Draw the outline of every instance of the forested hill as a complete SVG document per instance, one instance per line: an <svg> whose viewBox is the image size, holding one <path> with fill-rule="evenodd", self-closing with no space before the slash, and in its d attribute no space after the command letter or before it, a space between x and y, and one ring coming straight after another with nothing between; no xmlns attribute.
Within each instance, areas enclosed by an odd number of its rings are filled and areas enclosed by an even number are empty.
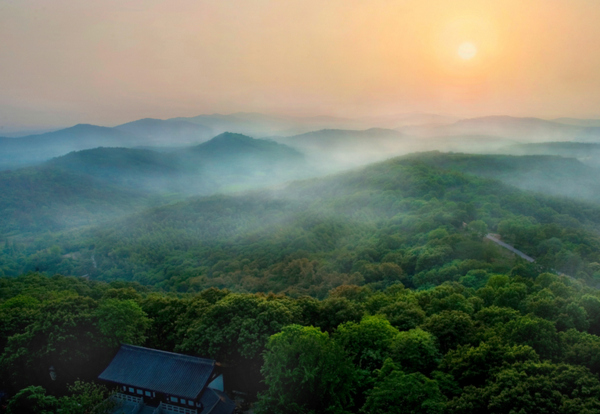
<svg viewBox="0 0 600 414"><path fill-rule="evenodd" d="M594 143L570 142L548 142L536 144L524 144L507 146L498 150L499 153L518 155L553 155L576 158L585 163L594 166L600 166L600 144Z"/></svg>
<svg viewBox="0 0 600 414"><path fill-rule="evenodd" d="M600 175L600 169L585 164L574 158L567 158L555 155L537 155L523 156L450 154L434 152L406 156L413 158L432 166L436 166L445 170L459 171L484 177L497 179L505 183L523 189L553 195L569 197L596 202L600 201L600 183L597 179ZM544 146L533 145L521 148L537 148L541 151ZM563 144L559 147L575 147L573 143ZM581 144L585 145L598 145L596 144Z"/></svg>
<svg viewBox="0 0 600 414"><path fill-rule="evenodd" d="M501 234L504 240L536 259L536 264L523 269L526 274L545 269L559 270L593 285L600 276L600 241L596 232L600 225L600 208L595 205L528 193L495 181L430 166L427 158L405 157L373 165L363 169L324 178L297 182L282 190L257 192L234 196L217 196L196 199L150 210L108 226L80 232L48 242L60 247L56 252L24 246L16 253L7 250L2 258L4 274L17 274L36 269L47 272L90 276L101 280L124 279L181 291L195 291L211 286L226 287L240 291L269 291L322 296L330 289L344 283L367 284L375 288L381 288L399 281L410 287L425 287L458 280L474 273L484 280L491 274L507 272L516 265L514 257L483 241L483 235L488 231Z"/></svg>
<svg viewBox="0 0 600 414"><path fill-rule="evenodd" d="M304 166L302 154L284 145L264 140L259 140L239 134L224 133L202 144L167 153L141 149L115 148L99 148L75 152L54 159L46 163L46 167L55 167L81 174L89 175L101 180L127 187L142 189L151 192L177 192L187 194L209 194L218 191L222 185L241 185L249 182L252 175L264 176L270 173L278 173L282 178L296 176L298 169ZM268 184L270 180L263 177L263 182ZM271 181L277 177L270 177Z"/></svg>
<svg viewBox="0 0 600 414"><path fill-rule="evenodd" d="M285 170L292 171L304 165L304 155L286 145L267 140L253 138L242 134L228 133L223 133L206 142L179 152L178 155L182 156L188 162L195 163L200 162L224 172L245 170L245 174L250 174L254 171L259 174L266 174L265 169L280 169L279 173L289 175Z"/></svg>
<svg viewBox="0 0 600 414"><path fill-rule="evenodd" d="M53 159L37 167L30 167L13 171L0 172L0 188L4 191L0 204L0 234L8 232L36 232L53 231L95 223L136 211L144 207L163 204L192 195L206 195L221 192L246 190L313 174L305 165L303 156L293 149L270 141L258 140L238 134L223 134L204 144L167 153L139 149L117 148L98 148L73 152Z"/></svg>
<svg viewBox="0 0 600 414"><path fill-rule="evenodd" d="M217 191L218 187L202 163L196 162L191 162L184 164L181 157L172 153L165 153L142 149L116 148L100 148L75 152L53 159L40 168L57 169L84 176L88 176L105 183L125 189L135 189L150 194L178 194L182 195L199 194L209 194Z"/></svg>
<svg viewBox="0 0 600 414"><path fill-rule="evenodd" d="M47 232L94 224L124 215L151 205L152 201L148 198L148 194L135 190L115 186L88 176L54 168L29 167L11 172L9 171L0 172L0 233L6 237L9 232Z"/></svg>
<svg viewBox="0 0 600 414"><path fill-rule="evenodd" d="M133 180L135 176L145 176L150 175L158 178L163 175L165 179L174 178L176 174L181 172L177 158L171 155L148 150L120 148L101 148L73 152L61 157L57 157L45 164L49 167L55 167L75 173L93 176L99 179L126 185L129 180ZM135 182L131 185L140 185Z"/></svg>

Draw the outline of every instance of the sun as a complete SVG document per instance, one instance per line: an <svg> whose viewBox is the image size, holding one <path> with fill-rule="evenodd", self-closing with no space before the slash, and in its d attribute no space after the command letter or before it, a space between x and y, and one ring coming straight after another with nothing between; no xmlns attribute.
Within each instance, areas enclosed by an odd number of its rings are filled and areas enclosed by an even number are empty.
<svg viewBox="0 0 600 414"><path fill-rule="evenodd" d="M469 42L464 42L458 47L457 52L459 57L465 60L469 60L476 56L477 52L477 48L473 43Z"/></svg>

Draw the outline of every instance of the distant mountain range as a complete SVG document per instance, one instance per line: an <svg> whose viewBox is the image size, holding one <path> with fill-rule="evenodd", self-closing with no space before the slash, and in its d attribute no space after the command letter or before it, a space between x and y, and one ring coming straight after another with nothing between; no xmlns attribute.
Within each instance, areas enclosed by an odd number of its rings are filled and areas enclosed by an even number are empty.
<svg viewBox="0 0 600 414"><path fill-rule="evenodd" d="M555 141L600 142L600 121L565 118L549 121L536 118L519 118L504 116L496 116L459 120L450 116L417 113L389 116L352 119L336 117L296 117L267 115L255 113L237 113L228 115L215 114L164 120L147 118L116 126L112 128L83 124L52 132L17 138L0 137L0 170L34 164L75 151L100 147L146 148L157 147L182 147L205 142L216 135L225 132L237 133L259 137L267 137L274 141L288 145L320 160L343 161L344 166L358 165L413 151L432 150L479 152L488 152L513 143L529 143ZM328 156L323 151L337 151Z"/></svg>
<svg viewBox="0 0 600 414"><path fill-rule="evenodd" d="M69 152L102 146L121 147L129 147L143 144L145 140L140 137L112 128L84 124L80 124L72 127L48 133L17 138L0 138L0 164L41 162Z"/></svg>
<svg viewBox="0 0 600 414"><path fill-rule="evenodd" d="M273 139L297 149L306 154L308 159L316 163L320 170L339 170L363 165L397 156L415 152L435 150L474 153L491 153L501 148L516 144L514 140L486 135L469 135L421 137L410 136L393 129L372 128L367 130L358 131L352 130L322 130L290 137L274 137Z"/></svg>
<svg viewBox="0 0 600 414"><path fill-rule="evenodd" d="M47 133L15 138L0 137L0 169L13 168L29 164L39 163L54 157L64 155L70 152L100 147L119 147L130 148L140 146L183 146L206 141L215 135L210 128L187 122L176 122L154 119L143 119L111 128L86 124L81 124L68 128Z"/></svg>
<svg viewBox="0 0 600 414"><path fill-rule="evenodd" d="M524 144L513 145L500 148L496 151L498 153L516 155L554 155L575 158L584 163L593 166L600 167L600 143L562 142L544 142L546 143Z"/></svg>
<svg viewBox="0 0 600 414"><path fill-rule="evenodd" d="M461 120L449 125L427 125L401 128L400 131L410 135L421 136L479 135L488 135L512 139L519 142L575 141L584 142L600 142L600 127L573 125L534 118L520 118L505 116L491 116L485 117Z"/></svg>
<svg viewBox="0 0 600 414"><path fill-rule="evenodd" d="M258 113L235 113L227 115L218 114L206 115L200 115L195 117L183 118L184 117L168 119L169 122L188 122L203 125L212 128L216 133L226 132L241 133L258 137L265 137L273 135L290 135L325 128L332 126L346 125L354 121L348 119L332 117L309 117L303 118L267 115Z"/></svg>
<svg viewBox="0 0 600 414"><path fill-rule="evenodd" d="M275 137L271 139L255 139L242 134L223 133L205 142L164 152L135 148L123 148L145 142L144 138L118 129L79 125L62 131L24 138L33 145L49 145L48 141L64 146L113 144L114 147L101 147L76 151L52 159L38 166L0 173L0 188L2 192L0 231L37 231L42 228L61 229L131 213L140 209L189 196L248 190L353 167L403 154L437 148L447 151L495 152L525 155L563 155L573 157L585 162L600 155L600 144L565 142L534 144L520 144L515 140L484 135L413 137L392 129L374 128L360 131L329 129L287 137ZM600 200L600 188L595 183L598 171L571 158L545 157L518 158L495 155L474 157L458 154L441 157L436 155L420 156L420 161L473 174L496 178L522 188L553 194L565 195L596 201ZM147 127L155 122L145 120L127 128ZM183 122L177 121L179 127L190 127Z"/></svg>
<svg viewBox="0 0 600 414"><path fill-rule="evenodd" d="M588 127L600 127L600 119L589 119L569 118L559 118L551 120L555 122L571 125L574 125Z"/></svg>
<svg viewBox="0 0 600 414"><path fill-rule="evenodd" d="M238 132L259 137L278 136L291 136L324 129L362 130L376 128L392 129L396 127L432 124L439 125L450 124L460 119L443 115L420 113L412 113L373 117L349 118L325 116L309 117L276 116L257 113L248 113L240 112L228 115L215 114L209 115L203 115L187 118L173 118L168 121L183 121L195 123L211 127L217 132Z"/></svg>

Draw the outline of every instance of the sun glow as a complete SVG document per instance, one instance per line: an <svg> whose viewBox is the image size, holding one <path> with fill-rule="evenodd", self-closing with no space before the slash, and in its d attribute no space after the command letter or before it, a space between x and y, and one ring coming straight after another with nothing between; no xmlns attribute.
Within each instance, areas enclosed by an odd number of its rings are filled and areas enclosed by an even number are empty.
<svg viewBox="0 0 600 414"><path fill-rule="evenodd" d="M464 42L458 47L457 52L460 58L464 59L465 60L469 60L476 56L477 52L477 48L473 43L469 42Z"/></svg>

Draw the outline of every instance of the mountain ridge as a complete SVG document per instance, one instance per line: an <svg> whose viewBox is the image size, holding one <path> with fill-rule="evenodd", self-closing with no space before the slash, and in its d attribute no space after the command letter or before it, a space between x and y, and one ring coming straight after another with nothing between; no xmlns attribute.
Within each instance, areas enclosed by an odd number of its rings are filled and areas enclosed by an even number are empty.
<svg viewBox="0 0 600 414"><path fill-rule="evenodd" d="M600 127L588 127L572 125L531 117L515 117L502 115L500 116L489 116L463 119L449 125L439 126L423 126L400 128L400 130L412 135L423 136L470 135L494 135L523 142L566 141L580 141L584 140L595 141L600 141Z"/></svg>

